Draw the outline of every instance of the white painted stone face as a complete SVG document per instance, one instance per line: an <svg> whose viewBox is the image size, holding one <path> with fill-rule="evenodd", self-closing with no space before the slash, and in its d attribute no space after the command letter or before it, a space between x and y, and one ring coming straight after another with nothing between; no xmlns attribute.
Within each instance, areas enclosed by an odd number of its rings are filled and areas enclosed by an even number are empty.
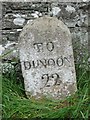
<svg viewBox="0 0 90 120"><path fill-rule="evenodd" d="M76 84L76 79L73 54L71 39L71 35L66 25L62 22L56 18L48 17L43 17L35 20L26 25L22 31L19 38L19 46L20 60L22 69L22 73L24 78L25 88L26 93L28 97L31 96L38 98L44 96L49 97L55 99L62 99L69 95L74 94L77 89Z"/></svg>

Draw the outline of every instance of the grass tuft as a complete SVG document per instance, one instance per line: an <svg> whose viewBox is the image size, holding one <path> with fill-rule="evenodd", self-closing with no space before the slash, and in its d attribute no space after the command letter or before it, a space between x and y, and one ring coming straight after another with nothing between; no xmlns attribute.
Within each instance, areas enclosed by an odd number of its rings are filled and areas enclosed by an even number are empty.
<svg viewBox="0 0 90 120"><path fill-rule="evenodd" d="M32 98L31 99L27 99L27 98L25 95L24 86L23 88L22 80L19 80L17 83L17 75L15 71L16 70L12 70L8 72L10 73L5 75L5 74L0 77L1 80L2 78L2 109L3 107L2 112L3 113L2 116L4 118L10 118L10 120L12 120L18 118L59 118L65 118L63 119L70 118L68 119L73 118L80 119L82 118L86 120L90 116L89 113L90 108L88 92L88 86L90 78L90 71L87 71L78 66L76 66L77 80L78 92L77 90L76 94L66 98L66 99L62 101L60 100L52 100L44 98L40 99L42 100L37 100L37 101Z"/></svg>

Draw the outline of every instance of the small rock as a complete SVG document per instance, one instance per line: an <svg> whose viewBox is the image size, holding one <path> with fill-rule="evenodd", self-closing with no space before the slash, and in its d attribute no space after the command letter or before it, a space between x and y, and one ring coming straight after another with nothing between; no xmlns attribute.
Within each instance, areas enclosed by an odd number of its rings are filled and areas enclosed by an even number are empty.
<svg viewBox="0 0 90 120"><path fill-rule="evenodd" d="M14 15L11 13L7 13L6 15L5 13L5 18L12 16Z"/></svg>
<svg viewBox="0 0 90 120"><path fill-rule="evenodd" d="M88 58L88 63L90 63L90 58Z"/></svg>
<svg viewBox="0 0 90 120"><path fill-rule="evenodd" d="M24 18L28 15L22 14L13 14L13 17L19 18L23 17L21 18Z"/></svg>
<svg viewBox="0 0 90 120"><path fill-rule="evenodd" d="M0 56L5 49L1 44L0 47Z"/></svg>
<svg viewBox="0 0 90 120"><path fill-rule="evenodd" d="M66 11L67 11L71 13L75 12L76 11L75 8L69 5L67 5L66 9L65 7Z"/></svg>
<svg viewBox="0 0 90 120"><path fill-rule="evenodd" d="M77 21L77 24L79 27L82 26L82 22L81 21Z"/></svg>
<svg viewBox="0 0 90 120"><path fill-rule="evenodd" d="M17 44L16 42L12 42L8 41L8 42L5 46L4 48L6 49L9 48L9 47Z"/></svg>
<svg viewBox="0 0 90 120"><path fill-rule="evenodd" d="M87 2L87 0L83 0L83 2Z"/></svg>
<svg viewBox="0 0 90 120"><path fill-rule="evenodd" d="M32 7L35 7L35 4L33 4Z"/></svg>
<svg viewBox="0 0 90 120"><path fill-rule="evenodd" d="M16 53L17 51L18 50L13 50L13 53Z"/></svg>
<svg viewBox="0 0 90 120"><path fill-rule="evenodd" d="M35 17L33 18L38 18L38 15L36 13L32 13L31 16Z"/></svg>
<svg viewBox="0 0 90 120"><path fill-rule="evenodd" d="M20 16L24 18L28 16L24 14Z"/></svg>
<svg viewBox="0 0 90 120"><path fill-rule="evenodd" d="M21 17L21 15L19 14L13 14L13 16L17 18L17 17Z"/></svg>
<svg viewBox="0 0 90 120"><path fill-rule="evenodd" d="M88 19L85 19L84 23L87 28L88 26Z"/></svg>
<svg viewBox="0 0 90 120"><path fill-rule="evenodd" d="M43 16L42 15L42 13L39 13L39 17Z"/></svg>
<svg viewBox="0 0 90 120"><path fill-rule="evenodd" d="M36 12L34 13L38 15L40 13L38 11L34 11Z"/></svg>
<svg viewBox="0 0 90 120"><path fill-rule="evenodd" d="M39 13L38 11L34 11L36 12L31 14L34 18L38 18L39 16L38 17Z"/></svg>
<svg viewBox="0 0 90 120"><path fill-rule="evenodd" d="M22 26L24 24L25 20L26 19L22 18L18 17L19 18L15 18L13 22L16 26L17 25Z"/></svg>
<svg viewBox="0 0 90 120"><path fill-rule="evenodd" d="M22 29L17 29L17 32L22 31Z"/></svg>
<svg viewBox="0 0 90 120"><path fill-rule="evenodd" d="M54 7L53 6L52 11L53 16L59 15L57 14L62 10L58 7Z"/></svg>
<svg viewBox="0 0 90 120"><path fill-rule="evenodd" d="M76 22L67 21L67 22L64 23L67 25L67 26L73 28L71 27L75 27L76 23Z"/></svg>
<svg viewBox="0 0 90 120"><path fill-rule="evenodd" d="M9 33L13 34L16 33L12 31Z"/></svg>
<svg viewBox="0 0 90 120"><path fill-rule="evenodd" d="M28 20L27 23L28 24L34 20Z"/></svg>

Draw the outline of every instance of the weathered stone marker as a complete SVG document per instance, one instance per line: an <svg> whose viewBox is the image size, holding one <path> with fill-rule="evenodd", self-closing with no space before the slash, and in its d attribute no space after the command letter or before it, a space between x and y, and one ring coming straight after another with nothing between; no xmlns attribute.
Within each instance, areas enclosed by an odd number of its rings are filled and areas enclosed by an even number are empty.
<svg viewBox="0 0 90 120"><path fill-rule="evenodd" d="M71 36L68 28L61 21L56 18L48 17L42 17L44 18L39 18L30 23L26 25L20 35L19 40L20 58L23 76L24 78L25 88L27 96L33 96L37 98L44 96L50 97L56 99L62 99L74 93L77 89L76 84L76 80L74 64L73 53L71 41Z"/></svg>

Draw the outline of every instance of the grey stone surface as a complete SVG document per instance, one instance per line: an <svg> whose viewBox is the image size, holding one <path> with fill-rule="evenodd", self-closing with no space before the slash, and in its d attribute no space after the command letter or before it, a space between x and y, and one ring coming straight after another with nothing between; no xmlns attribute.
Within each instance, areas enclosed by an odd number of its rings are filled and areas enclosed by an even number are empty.
<svg viewBox="0 0 90 120"><path fill-rule="evenodd" d="M2 5L3 5L2 10L2 29L3 29L2 33L3 37L3 41L1 42L5 43L6 42L7 44L7 40L10 41L17 41L20 32L19 30L23 28L28 22L29 21L33 20L46 15L51 16L55 16L59 19L63 21L71 30L72 33L72 28L74 29L72 34L75 35L71 37L74 37L75 39L72 40L76 40L78 39L79 42L79 44L81 39L79 39L77 37L77 35L78 31L80 33L80 37L82 37L82 30L84 35L84 30L82 29L87 29L87 34L88 32L88 10L90 6L90 4L88 2L84 3L76 3L70 2L72 3L60 2L41 2L43 3L35 2L28 2L30 3L25 2L24 4L20 2L16 3L10 2L11 3L7 2L8 3L3 2ZM15 20L17 21L18 19L18 24L16 24ZM87 46L84 41L84 46L85 44L87 48ZM12 34L13 30L15 32ZM23 22L22 24L21 26L21 22ZM73 34L74 32L76 35ZM22 21L26 20L25 21L25 22ZM72 45L75 46L75 44ZM75 37L74 36L76 36L76 38ZM80 45L82 45L81 43Z"/></svg>
<svg viewBox="0 0 90 120"><path fill-rule="evenodd" d="M23 29L23 30L20 35L19 40L19 44L20 60L22 68L22 73L24 78L25 88L26 93L28 97L31 96L38 98L44 96L51 98L58 99L63 99L67 96L71 95L75 93L77 89L76 84L76 79L74 63L73 52L72 48L71 35L69 30L65 24L61 21L54 17L50 17L44 16L46 17L39 18L27 24Z"/></svg>
<svg viewBox="0 0 90 120"><path fill-rule="evenodd" d="M11 2L58 2L56 1L61 2L81 2L79 3L84 2L89 2L90 0L2 0L0 1Z"/></svg>
<svg viewBox="0 0 90 120"><path fill-rule="evenodd" d="M29 23L35 19L38 19L36 18L44 16L46 15L54 17L52 16L54 16L58 18L58 19L63 21L69 28L71 32L72 36L74 51L75 61L77 61L81 56L82 51L83 47L89 49L90 47L88 47L88 25L89 27L88 22L88 10L90 7L90 3L88 2L83 2L79 3L75 2L58 2L59 1L55 2L18 2L3 2L2 5L2 41L0 44L2 44L4 50L4 48L8 42L18 42L18 37L24 26ZM83 50L84 53L82 54L82 58L85 51ZM81 48L82 49L80 50L79 48ZM7 51L6 48L5 51ZM10 58L9 56L8 60ZM78 43L78 47L77 46ZM81 53L79 52L81 51ZM14 53L10 53L12 54ZM9 55L11 56L13 55Z"/></svg>

